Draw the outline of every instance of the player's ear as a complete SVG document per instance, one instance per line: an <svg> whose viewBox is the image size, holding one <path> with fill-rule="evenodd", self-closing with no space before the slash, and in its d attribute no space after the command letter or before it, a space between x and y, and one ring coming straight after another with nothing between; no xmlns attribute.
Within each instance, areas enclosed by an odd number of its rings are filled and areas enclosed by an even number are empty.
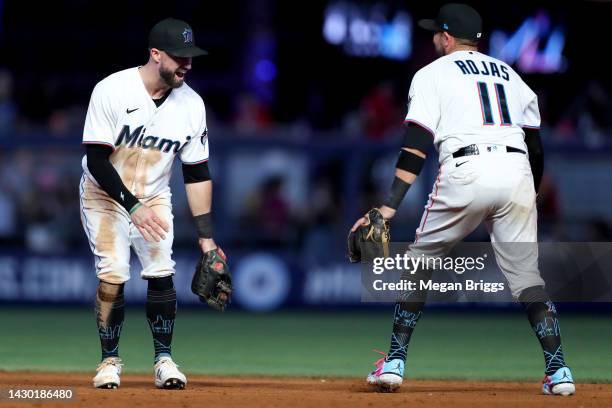
<svg viewBox="0 0 612 408"><path fill-rule="evenodd" d="M452 49L456 45L455 43L455 39L453 36L446 32L443 32L443 43L445 47Z"/></svg>
<svg viewBox="0 0 612 408"><path fill-rule="evenodd" d="M157 63L159 63L161 59L161 52L159 49L155 48L151 48L150 51L150 58Z"/></svg>

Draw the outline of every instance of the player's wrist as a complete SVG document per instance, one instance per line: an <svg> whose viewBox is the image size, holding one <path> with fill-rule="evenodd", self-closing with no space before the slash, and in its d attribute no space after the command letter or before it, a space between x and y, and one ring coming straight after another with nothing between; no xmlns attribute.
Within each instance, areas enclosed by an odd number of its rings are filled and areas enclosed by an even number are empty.
<svg viewBox="0 0 612 408"><path fill-rule="evenodd" d="M136 203L130 208L129 213L131 215L133 215L139 208L143 206L143 204L139 201Z"/></svg>
<svg viewBox="0 0 612 408"><path fill-rule="evenodd" d="M217 245L216 244L212 238L200 238L198 241L199 245L202 250L203 254L204 253L217 249Z"/></svg>
<svg viewBox="0 0 612 408"><path fill-rule="evenodd" d="M385 205L382 205L379 209L384 219L389 219L393 218L396 212L396 210Z"/></svg>

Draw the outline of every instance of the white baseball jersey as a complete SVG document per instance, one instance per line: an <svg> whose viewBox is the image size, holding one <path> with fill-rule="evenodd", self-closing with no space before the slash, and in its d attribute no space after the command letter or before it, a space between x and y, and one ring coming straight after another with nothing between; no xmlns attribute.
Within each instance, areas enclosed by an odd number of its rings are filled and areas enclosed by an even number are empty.
<svg viewBox="0 0 612 408"><path fill-rule="evenodd" d="M174 89L160 107L156 106L146 89L137 68L131 68L113 74L99 82L93 90L85 122L83 138L83 144L103 144L113 147L114 151L110 157L110 161L117 171L126 187L138 198L152 197L168 189L174 157L178 154L184 164L195 164L207 161L209 157L205 107L202 98L185 83L181 87ZM87 169L86 155L82 161L82 167L89 180L97 184Z"/></svg>
<svg viewBox="0 0 612 408"><path fill-rule="evenodd" d="M439 153L440 163L444 162L451 154L460 148L473 144L484 143L504 145L514 147L526 151L522 127L539 128L540 118L536 95L523 81L517 73L504 62L475 51L457 51L440 58L418 71L415 75L411 83L406 121L416 123L429 130L433 137L435 146Z"/></svg>
<svg viewBox="0 0 612 408"><path fill-rule="evenodd" d="M88 170L86 156L82 159L83 175L80 185L81 220L95 259L96 273L99 279L111 283L122 283L130 279L130 247L133 247L142 265L141 277L147 278L173 275L175 263L172 259L173 219L169 182L173 159L177 154L183 163L194 164L205 162L209 157L205 110L203 100L186 84L172 90L164 102L158 108L146 90L137 68L131 68L111 75L97 84L92 94L84 127L83 143L110 145L114 150L109 159L128 189L170 227L163 240L156 242L146 241L131 221L129 214L120 204L111 199L99 186Z"/></svg>
<svg viewBox="0 0 612 408"><path fill-rule="evenodd" d="M461 240L484 222L490 234L498 265L508 280L512 294L517 298L524 289L545 284L538 271L536 195L527 154L507 151L506 147L515 147L527 153L522 127L539 128L540 119L536 95L508 65L503 62L475 51L458 51L438 59L415 74L409 93L409 104L406 121L416 123L430 131L439 154L440 168L413 243L408 251L414 255L444 256ZM479 154L454 158L452 153L474 143L478 148Z"/></svg>

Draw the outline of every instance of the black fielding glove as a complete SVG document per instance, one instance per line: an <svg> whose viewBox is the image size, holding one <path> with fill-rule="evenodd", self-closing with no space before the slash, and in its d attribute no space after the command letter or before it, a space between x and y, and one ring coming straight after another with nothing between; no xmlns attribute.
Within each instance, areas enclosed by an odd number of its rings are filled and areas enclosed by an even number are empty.
<svg viewBox="0 0 612 408"><path fill-rule="evenodd" d="M202 302L207 304L214 309L220 311L224 311L230 299L232 292L232 285L231 276L226 261L226 257L222 250L218 248L217 249L209 251L202 255L196 267L191 286L192 292L198 296Z"/></svg>
<svg viewBox="0 0 612 408"><path fill-rule="evenodd" d="M384 218L379 209L374 208L365 215L367 221L365 225L360 226L355 232L350 232L347 239L348 249L348 257L350 262L357 263L364 259L370 262L373 258L380 257L387 257L389 254L390 230L389 221Z"/></svg>

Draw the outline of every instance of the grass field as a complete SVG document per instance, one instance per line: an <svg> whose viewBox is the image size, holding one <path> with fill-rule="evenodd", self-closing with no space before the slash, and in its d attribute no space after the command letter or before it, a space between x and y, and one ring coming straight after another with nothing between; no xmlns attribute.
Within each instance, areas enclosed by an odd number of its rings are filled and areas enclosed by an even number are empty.
<svg viewBox="0 0 612 408"><path fill-rule="evenodd" d="M240 312L216 313L202 310L180 310L174 332L173 355L186 372L195 374L351 377L364 377L379 356L371 351L374 347L386 351L390 326L390 313L334 312L288 312L269 314L249 314ZM426 311L415 332L408 355L407 378L445 379L540 380L543 372L543 359L538 343L522 313L479 313L469 312L447 313ZM1 310L0 369L7 370L64 371L92 372L99 359L99 346L92 309L5 308ZM563 315L561 321L566 358L578 380L585 382L611 382L612 330L609 316ZM152 369L152 342L143 309L129 307L120 345L126 373L150 373Z"/></svg>

